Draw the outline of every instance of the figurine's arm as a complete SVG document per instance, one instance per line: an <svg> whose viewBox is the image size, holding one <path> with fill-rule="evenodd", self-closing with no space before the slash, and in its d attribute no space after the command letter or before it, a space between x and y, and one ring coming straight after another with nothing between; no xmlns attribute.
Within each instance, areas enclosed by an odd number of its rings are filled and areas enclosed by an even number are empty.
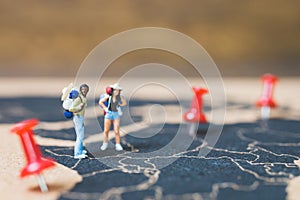
<svg viewBox="0 0 300 200"><path fill-rule="evenodd" d="M99 104L103 109L105 112L108 112L108 107L105 106L104 102L105 102L109 99L109 95L106 95L105 97L99 100Z"/></svg>
<svg viewBox="0 0 300 200"><path fill-rule="evenodd" d="M122 107L123 107L127 105L127 103L124 97L122 96L120 96L121 100L121 104L118 105Z"/></svg>
<svg viewBox="0 0 300 200"><path fill-rule="evenodd" d="M82 103L80 98L79 97L75 99L72 104L70 108L69 109L70 112L76 113L81 111L85 105L86 104Z"/></svg>

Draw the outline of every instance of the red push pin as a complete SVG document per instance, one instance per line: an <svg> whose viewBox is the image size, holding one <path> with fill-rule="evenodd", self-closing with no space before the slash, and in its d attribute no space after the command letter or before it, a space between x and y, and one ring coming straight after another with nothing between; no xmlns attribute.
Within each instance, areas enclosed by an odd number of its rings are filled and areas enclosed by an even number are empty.
<svg viewBox="0 0 300 200"><path fill-rule="evenodd" d="M261 108L261 118L264 119L268 119L270 115L270 109L276 107L277 105L273 99L273 96L275 84L276 83L278 79L276 76L270 74L266 74L261 77L263 84L263 88L261 98L257 101L256 105Z"/></svg>
<svg viewBox="0 0 300 200"><path fill-rule="evenodd" d="M195 133L196 125L199 123L207 123L206 117L205 116L202 110L203 106L203 101L202 96L207 93L208 93L208 90L204 88L200 88L192 87L194 94L194 96L190 106L190 110L183 115L183 118L184 120L192 123L192 125L190 128L190 135L194 135Z"/></svg>
<svg viewBox="0 0 300 200"><path fill-rule="evenodd" d="M40 187L42 192L47 192L48 190L46 183L43 176L42 175L42 171L55 165L54 161L50 159L46 159L41 156L41 153L39 148L34 141L32 128L37 125L39 121L36 119L29 119L31 120L26 120L19 123L14 126L11 130L11 132L13 132L19 135L21 140L22 145L26 156L27 164L22 170L20 174L21 179L22 178L26 176L33 175L37 175Z"/></svg>

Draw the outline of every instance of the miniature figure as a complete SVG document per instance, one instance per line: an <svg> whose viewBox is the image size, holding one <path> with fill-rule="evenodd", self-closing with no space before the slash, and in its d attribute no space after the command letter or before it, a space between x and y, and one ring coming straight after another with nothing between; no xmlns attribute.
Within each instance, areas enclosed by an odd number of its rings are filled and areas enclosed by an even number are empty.
<svg viewBox="0 0 300 200"><path fill-rule="evenodd" d="M80 92L77 98L73 100L73 101L69 109L69 111L73 113L73 119L74 127L76 134L76 140L74 150L74 157L75 159L79 159L86 158L87 157L86 152L87 154L87 151L83 149L84 129L84 115L87 104L86 96L89 90L89 86L86 84L82 84L80 87Z"/></svg>
<svg viewBox="0 0 300 200"><path fill-rule="evenodd" d="M99 100L99 104L103 109L106 113L104 118L104 138L103 143L101 147L101 150L106 150L108 146L108 136L111 125L111 123L113 123L115 135L115 143L116 141L115 147L116 151L120 151L124 150L120 143L120 123L121 107L123 107L127 105L127 103L123 96L120 95L122 89L117 82L109 87L113 90L107 94L101 99ZM108 102L107 104L105 103Z"/></svg>

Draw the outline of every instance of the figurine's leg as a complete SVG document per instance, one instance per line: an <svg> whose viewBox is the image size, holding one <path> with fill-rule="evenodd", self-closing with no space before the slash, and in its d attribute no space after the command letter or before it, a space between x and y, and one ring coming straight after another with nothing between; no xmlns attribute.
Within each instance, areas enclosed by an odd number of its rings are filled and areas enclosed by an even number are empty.
<svg viewBox="0 0 300 200"><path fill-rule="evenodd" d="M120 119L115 119L113 123L114 123L115 140L116 142L115 147L116 151L122 151L123 149L122 145L120 143L120 135L119 131L120 127Z"/></svg>
<svg viewBox="0 0 300 200"><path fill-rule="evenodd" d="M113 121L109 119L105 119L104 124L104 140L103 140L106 144L108 142L109 134L110 127L111 125L111 121Z"/></svg>
<svg viewBox="0 0 300 200"><path fill-rule="evenodd" d="M104 122L104 137L102 146L99 148L103 151L106 150L108 147L108 136L111 124L111 120L109 119L105 119Z"/></svg>
<svg viewBox="0 0 300 200"><path fill-rule="evenodd" d="M74 116L73 118L74 126L76 134L76 140L74 150L74 156L78 156L82 154L83 147L84 131L84 120L83 116Z"/></svg>
<svg viewBox="0 0 300 200"><path fill-rule="evenodd" d="M120 119L116 119L113 121L115 136L116 144L120 144L120 135L119 131L120 127Z"/></svg>

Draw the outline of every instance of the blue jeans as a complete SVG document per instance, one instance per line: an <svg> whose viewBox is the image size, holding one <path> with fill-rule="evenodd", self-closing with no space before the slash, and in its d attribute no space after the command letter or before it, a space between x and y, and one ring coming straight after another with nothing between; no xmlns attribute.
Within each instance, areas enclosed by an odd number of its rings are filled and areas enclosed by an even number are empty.
<svg viewBox="0 0 300 200"><path fill-rule="evenodd" d="M74 127L76 134L76 140L74 150L74 156L77 156L82 154L83 147L84 131L84 117L82 116L74 115L73 118Z"/></svg>

